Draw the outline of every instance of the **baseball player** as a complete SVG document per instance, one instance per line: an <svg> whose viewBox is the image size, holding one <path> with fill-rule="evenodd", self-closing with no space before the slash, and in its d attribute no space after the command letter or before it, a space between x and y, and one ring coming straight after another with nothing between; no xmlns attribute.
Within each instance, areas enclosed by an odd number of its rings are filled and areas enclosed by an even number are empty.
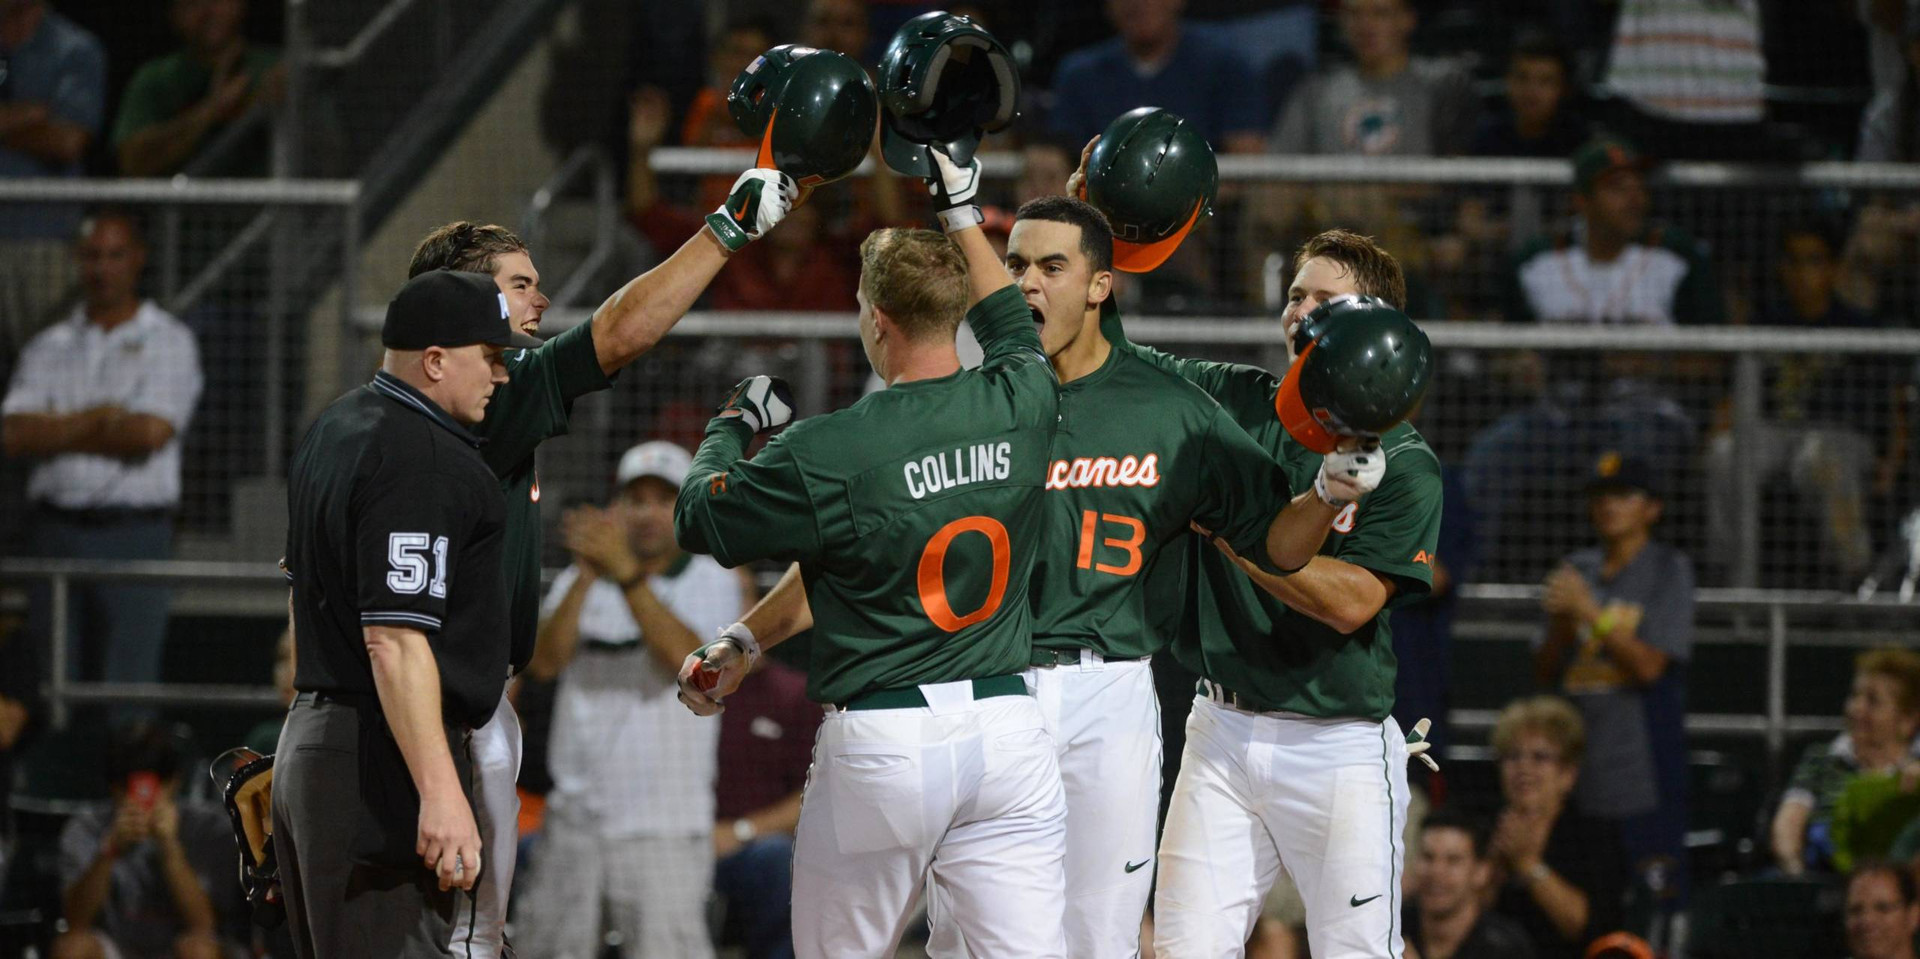
<svg viewBox="0 0 1920 959"><path fill-rule="evenodd" d="M1418 724L1411 744L1391 717L1395 668L1386 609L1429 591L1441 509L1440 462L1413 426L1402 422L1379 437L1389 468L1377 490L1340 513L1320 554L1293 573L1279 577L1248 562L1225 540L1193 541L1196 561L1175 656L1202 676L1163 836L1155 900L1156 950L1177 959L1239 955L1279 870L1286 869L1305 901L1310 951L1319 958L1400 957L1402 837L1408 804L1406 761L1425 752ZM1305 317L1336 324L1404 303L1404 279L1394 258L1362 236L1331 230L1301 247L1284 317L1292 361L1294 333ZM1279 461L1297 483L1322 469L1322 457L1295 439L1274 415L1283 380L1255 367L1181 359L1138 347L1139 354L1205 389ZM1385 304L1322 303L1358 292Z"/></svg>
<svg viewBox="0 0 1920 959"><path fill-rule="evenodd" d="M887 387L840 411L799 422L746 462L744 452L755 433L782 425L791 415L784 383L759 376L742 382L710 423L674 516L681 545L731 565L765 557L797 561L780 583L744 620L689 657L681 670L681 696L696 713L714 713L766 647L812 628L808 696L831 707L819 733L796 836L792 909L795 955L836 958L891 955L926 884L944 891L967 938L994 956L1065 957L1062 916L1065 805L1051 739L1021 676L1032 645L1027 586L1041 544L1048 452L1058 414L1056 386L1028 310L979 227L977 161L960 168L946 162L930 184L950 238L925 230L878 230L861 245L860 333L868 358ZM961 370L953 337L964 312L986 356L978 370Z"/></svg>
<svg viewBox="0 0 1920 959"><path fill-rule="evenodd" d="M1339 510L1377 484L1384 459L1360 449L1329 456L1321 476L1304 478L1297 498L1273 460L1205 393L1124 348L1125 336L1110 299L1116 245L1105 216L1084 201L1064 196L1035 199L1018 210L1007 246L1006 265L1041 325L1041 339L1062 384L1061 413L1047 478L1046 544L1037 560L1033 587L1034 649L1026 677L1056 742L1068 806L1066 929L1070 954L1079 957L1134 957L1151 884L1161 772L1160 724L1149 659L1169 639L1156 630L1145 587L1157 564L1185 564L1184 539L1195 521L1285 571L1301 567L1317 552ZM934 956L958 955L963 949L943 919L947 904L937 895L930 899ZM1197 133L1176 118L1173 131L1150 137L1156 145L1178 136L1205 146ZM1168 171L1181 161L1160 155Z"/></svg>

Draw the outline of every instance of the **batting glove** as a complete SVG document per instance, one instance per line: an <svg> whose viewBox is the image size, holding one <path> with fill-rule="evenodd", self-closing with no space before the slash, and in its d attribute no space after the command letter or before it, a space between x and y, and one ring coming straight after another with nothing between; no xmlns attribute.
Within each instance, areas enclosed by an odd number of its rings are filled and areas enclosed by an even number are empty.
<svg viewBox="0 0 1920 959"><path fill-rule="evenodd" d="M958 164L948 155L937 148L928 149L936 174L925 180L945 232L952 233L984 223L984 214L974 201L981 177L981 165L977 156L963 166Z"/></svg>
<svg viewBox="0 0 1920 959"><path fill-rule="evenodd" d="M781 378L764 374L747 378L737 385L718 409L719 417L737 417L756 433L774 429L791 421L794 403L791 387Z"/></svg>
<svg viewBox="0 0 1920 959"><path fill-rule="evenodd" d="M706 224L729 252L737 252L778 224L798 202L800 193L798 185L790 176L777 170L755 168L743 172L734 184L727 198L720 207L706 217Z"/></svg>
<svg viewBox="0 0 1920 959"><path fill-rule="evenodd" d="M712 716L724 711L723 698L737 688L759 659L760 648L750 629L743 624L737 622L721 630L717 639L704 645L687 656L678 675L679 700L698 716Z"/></svg>
<svg viewBox="0 0 1920 959"><path fill-rule="evenodd" d="M1327 454L1314 482L1315 491L1324 502L1335 507L1344 507L1377 488L1384 477L1386 469L1386 456L1380 449L1377 440L1366 440L1359 448Z"/></svg>
<svg viewBox="0 0 1920 959"><path fill-rule="evenodd" d="M1439 764L1429 753L1432 744L1426 738L1431 724L1429 719L1423 717L1415 723L1414 727L1407 735L1407 751L1410 758L1418 759L1434 772L1439 772Z"/></svg>

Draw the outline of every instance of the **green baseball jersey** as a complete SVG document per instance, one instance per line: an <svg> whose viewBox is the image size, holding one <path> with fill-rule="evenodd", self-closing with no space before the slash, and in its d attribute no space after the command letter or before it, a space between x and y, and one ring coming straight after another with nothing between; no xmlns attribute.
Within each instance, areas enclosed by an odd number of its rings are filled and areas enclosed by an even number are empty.
<svg viewBox="0 0 1920 959"><path fill-rule="evenodd" d="M1170 579L1156 587L1156 594L1182 589L1186 607L1174 654L1184 665L1265 708L1328 718L1384 719L1393 705L1395 672L1388 609L1417 600L1429 592L1442 508L1441 464L1413 426L1402 423L1381 437L1389 466L1379 488L1340 513L1320 553L1389 577L1397 585L1393 595L1371 624L1346 635L1280 603L1211 547L1193 537L1188 547L1194 572L1183 584ZM1254 439L1278 458L1294 487L1312 485L1323 458L1294 441L1279 422L1273 406L1280 379L1257 367L1178 358L1143 347L1132 347L1143 358L1182 376L1214 397Z"/></svg>
<svg viewBox="0 0 1920 959"><path fill-rule="evenodd" d="M818 703L843 703L872 690L1017 673L1029 665L1033 632L1027 592L1040 543L1048 451L1058 415L1057 384L1041 348L1029 307L1011 285L976 304L967 317L986 356L982 367L935 379L898 384L866 396L849 408L795 422L748 461L742 458L753 434L736 416L711 420L677 502L674 527L681 546L733 566L760 558L799 562L814 621L807 693Z"/></svg>
<svg viewBox="0 0 1920 959"><path fill-rule="evenodd" d="M536 349L515 351L507 359L510 380L496 389L484 418L474 431L486 441L481 450L486 464L498 478L507 503L502 557L504 578L509 590L510 659L514 671L524 667L533 654L539 616L541 589L542 529L539 510L540 495L534 453L541 441L567 433L572 404L581 395L608 388L612 380L599 366L589 321L556 335Z"/></svg>
<svg viewBox="0 0 1920 959"><path fill-rule="evenodd" d="M1046 541L1036 565L1032 597L1035 620L1034 646L1052 649L1091 648L1110 658L1138 658L1156 653L1171 639L1151 610L1146 585L1153 577L1182 575L1189 522L1197 522L1227 540L1241 555L1264 560L1267 526L1290 499L1289 484L1278 464L1205 392L1127 348L1119 316L1110 301L1103 310L1102 331L1113 348L1101 368L1061 387L1061 420L1054 439L1047 484Z"/></svg>

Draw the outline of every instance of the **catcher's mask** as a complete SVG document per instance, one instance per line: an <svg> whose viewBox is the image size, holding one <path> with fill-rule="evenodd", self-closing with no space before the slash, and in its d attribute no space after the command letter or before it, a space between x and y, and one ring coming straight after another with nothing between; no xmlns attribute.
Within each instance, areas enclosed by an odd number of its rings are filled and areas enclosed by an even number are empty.
<svg viewBox="0 0 1920 959"><path fill-rule="evenodd" d="M209 774L220 791L234 831L239 859L239 880L253 914L254 923L271 929L284 919L284 907L271 838L271 804L274 756L261 754L244 747L236 747L215 758L210 765Z"/></svg>
<svg viewBox="0 0 1920 959"><path fill-rule="evenodd" d="M1322 302L1299 324L1292 337L1296 356L1276 395L1276 411L1286 431L1306 448L1323 454L1333 452L1343 437L1376 438L1411 415L1424 397L1433 367L1430 339L1405 314L1375 297L1350 294Z"/></svg>
<svg viewBox="0 0 1920 959"><path fill-rule="evenodd" d="M895 33L881 61L878 73L878 97L884 109L881 121L882 154L889 167L907 176L926 178L935 174L928 148L938 147L960 165L970 162L983 135L1005 129L1018 115L1020 75L1006 47L969 17L934 11L911 18Z"/></svg>

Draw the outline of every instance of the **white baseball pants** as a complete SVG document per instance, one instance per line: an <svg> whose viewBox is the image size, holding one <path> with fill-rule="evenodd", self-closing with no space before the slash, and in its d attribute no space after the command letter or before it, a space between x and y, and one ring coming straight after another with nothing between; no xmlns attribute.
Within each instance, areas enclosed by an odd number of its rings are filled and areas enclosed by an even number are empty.
<svg viewBox="0 0 1920 959"><path fill-rule="evenodd" d="M519 801L516 784L522 760L523 734L518 718L504 691L491 721L473 731L470 744L476 784L473 809L481 838L483 871L471 894L462 897L451 942L453 954L461 959L500 959L505 953L505 931L511 887L517 858Z"/></svg>
<svg viewBox="0 0 1920 959"><path fill-rule="evenodd" d="M1064 959L1067 954L1062 928L1066 811L1054 749L1033 698L1019 695L973 700L971 682L921 685L929 707L829 712L819 730L796 836L793 890L793 939L797 959L854 959L892 955L929 879L968 942L983 956Z"/></svg>
<svg viewBox="0 0 1920 959"><path fill-rule="evenodd" d="M1403 948L1400 924L1404 825L1408 807L1405 736L1391 717L1382 722L1248 712L1198 696L1187 725L1187 740L1162 839L1155 906L1155 948L1163 959L1207 959L1240 956L1280 868L1294 878L1305 904L1310 951L1318 959L1401 959Z"/></svg>
<svg viewBox="0 0 1920 959"><path fill-rule="evenodd" d="M1139 953L1140 926L1152 888L1155 830L1161 784L1162 744L1158 703L1148 660L1107 663L1095 652L1083 649L1080 664L1030 668L1024 675L1054 742L1067 803L1065 925L1068 953L1076 959L1135 959ZM936 959L988 956L963 941L937 891L929 897L929 917L934 929L927 950Z"/></svg>

